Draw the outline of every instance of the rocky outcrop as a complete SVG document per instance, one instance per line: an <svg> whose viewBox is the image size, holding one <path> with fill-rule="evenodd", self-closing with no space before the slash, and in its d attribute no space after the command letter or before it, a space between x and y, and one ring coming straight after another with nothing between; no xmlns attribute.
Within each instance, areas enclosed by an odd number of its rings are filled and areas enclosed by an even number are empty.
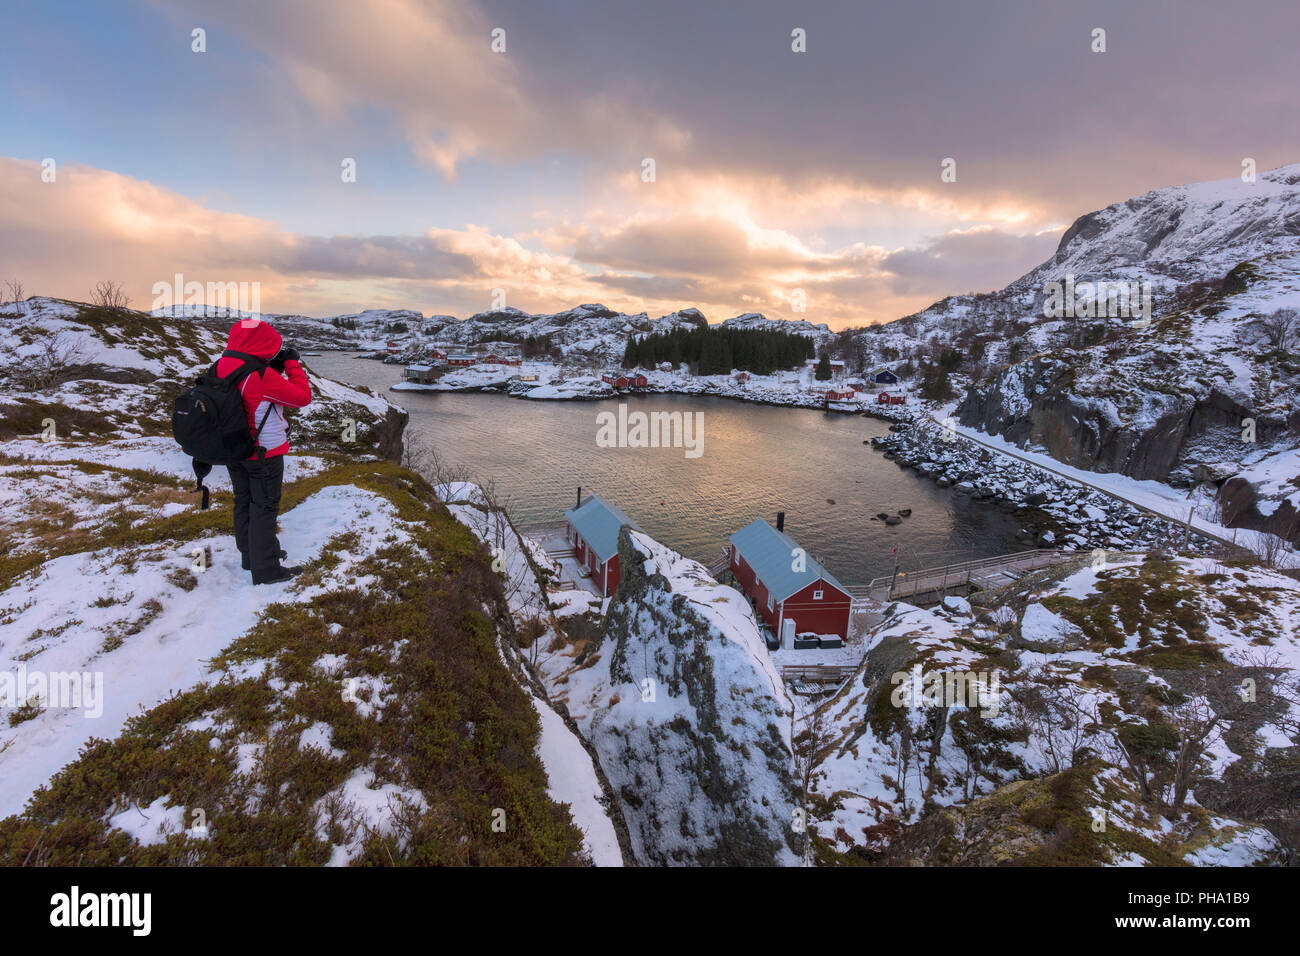
<svg viewBox="0 0 1300 956"><path fill-rule="evenodd" d="M1111 402L1075 388L1078 371L1070 361L1043 356L1012 367L991 382L970 388L956 411L958 423L1002 437L1022 447L1038 446L1066 464L1098 472L1122 474L1139 479L1184 482L1204 460L1197 441L1209 435L1209 447L1238 442L1244 419L1255 418L1257 443L1266 444L1282 437L1285 423L1258 415L1235 398L1215 388L1182 394L1153 391L1144 396L1141 416L1123 416Z"/></svg>
<svg viewBox="0 0 1300 956"><path fill-rule="evenodd" d="M404 431L409 421L409 412L396 406L390 406L386 411L383 420L375 426L375 439L379 456L388 460L397 461L401 459L404 445L403 440Z"/></svg>
<svg viewBox="0 0 1300 956"><path fill-rule="evenodd" d="M1096 471L1121 473L1139 478L1166 479L1177 457L1191 418L1191 408L1170 400L1164 412L1142 426L1117 420L1105 405L1070 392L1075 372L1066 361L1043 358L1016 365L988 385L970 389L955 414L960 424L1001 436L1022 447L1037 445L1064 463Z"/></svg>
<svg viewBox="0 0 1300 956"><path fill-rule="evenodd" d="M644 535L624 527L618 544L623 579L606 617L604 635L591 664L574 682L586 681L587 712L578 722L594 747L619 800L638 863L654 865L795 865L803 858L804 836L797 826L800 792L795 780L790 738L792 709L764 647L749 608L739 593L714 581L699 564L681 557Z"/></svg>
<svg viewBox="0 0 1300 956"><path fill-rule="evenodd" d="M1290 500L1272 501L1261 498L1258 486L1247 478L1235 475L1221 485L1218 496L1225 524L1231 527L1267 532L1300 546L1300 513Z"/></svg>

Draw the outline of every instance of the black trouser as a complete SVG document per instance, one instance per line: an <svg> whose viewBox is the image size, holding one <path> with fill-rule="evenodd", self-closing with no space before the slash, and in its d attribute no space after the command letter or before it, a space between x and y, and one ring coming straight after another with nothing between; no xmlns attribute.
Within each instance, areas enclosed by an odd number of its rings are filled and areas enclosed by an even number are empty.
<svg viewBox="0 0 1300 956"><path fill-rule="evenodd" d="M284 466L284 456L275 456L262 460L250 459L228 468L234 492L234 534L244 569L251 570L254 583L260 583L280 570L280 548L276 532Z"/></svg>

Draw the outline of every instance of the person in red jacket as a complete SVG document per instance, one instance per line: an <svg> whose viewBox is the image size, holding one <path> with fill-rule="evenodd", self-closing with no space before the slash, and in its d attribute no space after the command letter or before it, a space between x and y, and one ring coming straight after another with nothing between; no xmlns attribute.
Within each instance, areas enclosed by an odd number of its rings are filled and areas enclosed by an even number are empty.
<svg viewBox="0 0 1300 956"><path fill-rule="evenodd" d="M216 365L216 374L224 377L236 371L248 356L268 365L248 375L239 383L242 399L257 449L248 460L228 467L234 494L234 534L244 570L250 571L254 585L287 581L302 570L301 566L284 567L276 531L284 468L284 456L289 451L287 408L303 408L311 402L311 387L295 350L284 348L282 337L264 320L250 319L238 322L229 333L227 349Z"/></svg>

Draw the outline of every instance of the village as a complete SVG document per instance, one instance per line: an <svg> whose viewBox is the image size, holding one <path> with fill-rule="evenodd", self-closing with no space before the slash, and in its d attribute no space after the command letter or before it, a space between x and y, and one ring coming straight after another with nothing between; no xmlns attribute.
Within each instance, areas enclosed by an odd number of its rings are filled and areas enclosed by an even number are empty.
<svg viewBox="0 0 1300 956"><path fill-rule="evenodd" d="M831 377L827 380L817 378L818 359L810 359L801 367L765 375L734 369L728 375L698 375L665 362L652 369L627 369L588 363L575 359L525 358L518 343L491 342L471 347L439 343L419 349L420 359L404 363L403 380L391 387L396 391L498 391L515 397L539 400L601 399L628 393L708 394L762 403L815 408L844 413L869 412L891 418L907 417L904 409L913 393L892 369L883 367L863 374L850 374L842 360L826 359ZM411 347L399 340L389 340L382 355L387 362L400 363Z"/></svg>
<svg viewBox="0 0 1300 956"><path fill-rule="evenodd" d="M896 563L890 575L859 583L844 583L786 532L786 514L779 511L771 522L760 516L729 534L705 569L717 583L734 587L747 601L774 664L794 692L815 693L837 686L859 666L866 653L865 635L883 620L890 603L902 600L921 608L964 599L974 592L1008 584L1028 573L1066 559L1072 552L1043 548L934 568L904 568ZM440 392L493 391L521 398L563 400L600 399L640 393L710 395L764 403L822 409L828 413L864 414L896 420L907 419L921 408L912 389L888 366L853 375L842 361L826 357L806 361L801 367L765 375L734 369L727 375L700 375L664 363L653 369L628 369L567 358L524 358L519 344L497 341L470 346L439 343L419 348L419 360L409 362L411 348L401 341L388 341L384 360L404 366L403 378L392 390ZM563 513L563 521L525 529L553 597L568 605L585 600L591 610L604 614L621 583L618 538L623 527L646 534L637 521L612 502L579 488L574 506ZM910 509L876 516L891 526L905 521ZM829 366L830 380L818 378L817 365Z"/></svg>
<svg viewBox="0 0 1300 956"><path fill-rule="evenodd" d="M774 523L760 517L730 534L706 569L716 582L735 588L746 599L774 664L794 691L816 693L839 684L859 666L866 653L865 635L883 620L890 603L904 600L917 607L960 606L972 593L1012 583L1025 575L1068 559L1070 551L1040 549L935 568L903 570L897 562L891 574L863 584L844 584L785 531L785 512L777 512ZM583 596L603 614L622 583L618 539L624 527L645 534L639 524L616 505L578 487L574 506L563 513L563 523L526 529L552 590L570 605L572 597Z"/></svg>

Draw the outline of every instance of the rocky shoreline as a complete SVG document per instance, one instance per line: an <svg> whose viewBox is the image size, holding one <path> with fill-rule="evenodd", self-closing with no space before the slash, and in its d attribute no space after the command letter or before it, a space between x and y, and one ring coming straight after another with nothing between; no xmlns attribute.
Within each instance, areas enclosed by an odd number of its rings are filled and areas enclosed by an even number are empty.
<svg viewBox="0 0 1300 956"><path fill-rule="evenodd" d="M1049 473L1024 462L975 445L925 417L891 425L890 434L872 440L872 445L901 467L912 468L941 487L947 487L1025 518L1027 526L1022 536L1028 546L1097 549L1143 550L1160 546L1176 534L1181 541L1184 532L1170 522L1090 488ZM1192 530L1186 539L1186 547L1202 552L1216 547L1216 542Z"/></svg>

